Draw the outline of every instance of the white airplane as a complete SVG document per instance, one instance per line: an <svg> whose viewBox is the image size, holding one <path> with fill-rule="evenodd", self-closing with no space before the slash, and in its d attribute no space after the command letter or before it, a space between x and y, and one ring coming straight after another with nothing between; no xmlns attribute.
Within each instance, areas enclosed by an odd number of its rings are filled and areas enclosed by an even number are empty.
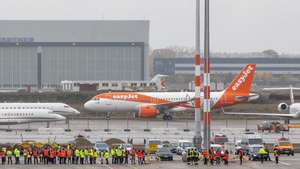
<svg viewBox="0 0 300 169"><path fill-rule="evenodd" d="M29 110L27 109L36 110L50 110L53 112L51 113L62 115L62 116L75 115L80 113L79 111L66 104L62 103L41 103L37 102L39 103L0 103L0 110Z"/></svg>
<svg viewBox="0 0 300 169"><path fill-rule="evenodd" d="M130 112L137 112L139 117L154 117L158 114L163 114L163 120L172 120L170 113L183 112L194 112L194 105L193 100L196 92L109 92L97 95L83 105L86 110L102 113L117 112L123 113ZM247 101L256 99L260 96L250 93L252 83L256 67L255 63L246 65L225 90L218 92L211 92L211 106L213 109L217 109ZM201 99L203 99L203 93L202 93Z"/></svg>
<svg viewBox="0 0 300 169"><path fill-rule="evenodd" d="M0 125L11 125L27 123L38 122L49 122L65 120L65 117L62 116L54 113L53 112L52 110L44 109L0 109Z"/></svg>
<svg viewBox="0 0 300 169"><path fill-rule="evenodd" d="M291 86L288 88L264 88L263 91L267 91L286 90L290 90L290 105L289 105L286 103L282 103L278 104L277 108L280 113L231 113L233 112L227 113L226 112L223 114L230 115L238 115L257 116L263 116L271 118L276 118L289 119L300 118L300 103L295 103L294 99L294 95L293 90L300 90L300 88L294 88Z"/></svg>

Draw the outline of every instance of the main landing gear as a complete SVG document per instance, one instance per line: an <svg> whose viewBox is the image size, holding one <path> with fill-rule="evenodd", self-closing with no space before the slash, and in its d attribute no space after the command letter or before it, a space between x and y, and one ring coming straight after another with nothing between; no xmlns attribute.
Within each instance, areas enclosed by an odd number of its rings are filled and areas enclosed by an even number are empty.
<svg viewBox="0 0 300 169"><path fill-rule="evenodd" d="M168 114L164 114L163 116L163 120L168 121L170 121L174 118L172 116Z"/></svg>

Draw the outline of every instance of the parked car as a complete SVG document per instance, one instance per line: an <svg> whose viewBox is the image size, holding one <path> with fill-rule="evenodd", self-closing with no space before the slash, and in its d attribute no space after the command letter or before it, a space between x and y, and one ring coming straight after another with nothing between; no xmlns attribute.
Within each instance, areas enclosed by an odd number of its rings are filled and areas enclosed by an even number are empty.
<svg viewBox="0 0 300 169"><path fill-rule="evenodd" d="M176 153L176 150L178 146L178 143L170 143L170 150L172 153Z"/></svg>
<svg viewBox="0 0 300 169"><path fill-rule="evenodd" d="M178 155L182 155L182 152L188 147L194 147L194 145L191 141L183 140L179 140L177 150L176 148L176 152Z"/></svg>
<svg viewBox="0 0 300 169"><path fill-rule="evenodd" d="M171 161L173 160L173 155L169 149L170 148L164 147L160 148L159 148L156 153L156 156L159 157L161 161L166 161L164 160Z"/></svg>

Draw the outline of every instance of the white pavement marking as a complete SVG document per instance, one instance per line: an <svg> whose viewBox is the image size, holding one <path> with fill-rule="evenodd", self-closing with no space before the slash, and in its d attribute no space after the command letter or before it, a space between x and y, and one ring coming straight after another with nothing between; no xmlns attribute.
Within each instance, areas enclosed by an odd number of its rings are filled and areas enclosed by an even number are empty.
<svg viewBox="0 0 300 169"><path fill-rule="evenodd" d="M285 162L279 161L279 163L287 166L290 166L290 164Z"/></svg>
<svg viewBox="0 0 300 169"><path fill-rule="evenodd" d="M114 168L109 165L105 165L102 167L105 167L109 169L116 169Z"/></svg>

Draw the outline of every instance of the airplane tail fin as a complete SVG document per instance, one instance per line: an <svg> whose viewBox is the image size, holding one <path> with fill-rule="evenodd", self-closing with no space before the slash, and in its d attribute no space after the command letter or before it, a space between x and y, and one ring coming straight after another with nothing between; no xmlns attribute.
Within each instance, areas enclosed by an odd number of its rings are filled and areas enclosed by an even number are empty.
<svg viewBox="0 0 300 169"><path fill-rule="evenodd" d="M247 64L241 71L234 79L230 84L225 90L225 93L231 93L231 95L244 96L248 96L250 92L252 85L253 80L255 71L256 71L256 64Z"/></svg>
<svg viewBox="0 0 300 169"><path fill-rule="evenodd" d="M154 76L150 81L151 83L155 83L157 86L159 91L166 89L166 87L165 80L162 79L168 76L166 75L164 75L158 74Z"/></svg>

